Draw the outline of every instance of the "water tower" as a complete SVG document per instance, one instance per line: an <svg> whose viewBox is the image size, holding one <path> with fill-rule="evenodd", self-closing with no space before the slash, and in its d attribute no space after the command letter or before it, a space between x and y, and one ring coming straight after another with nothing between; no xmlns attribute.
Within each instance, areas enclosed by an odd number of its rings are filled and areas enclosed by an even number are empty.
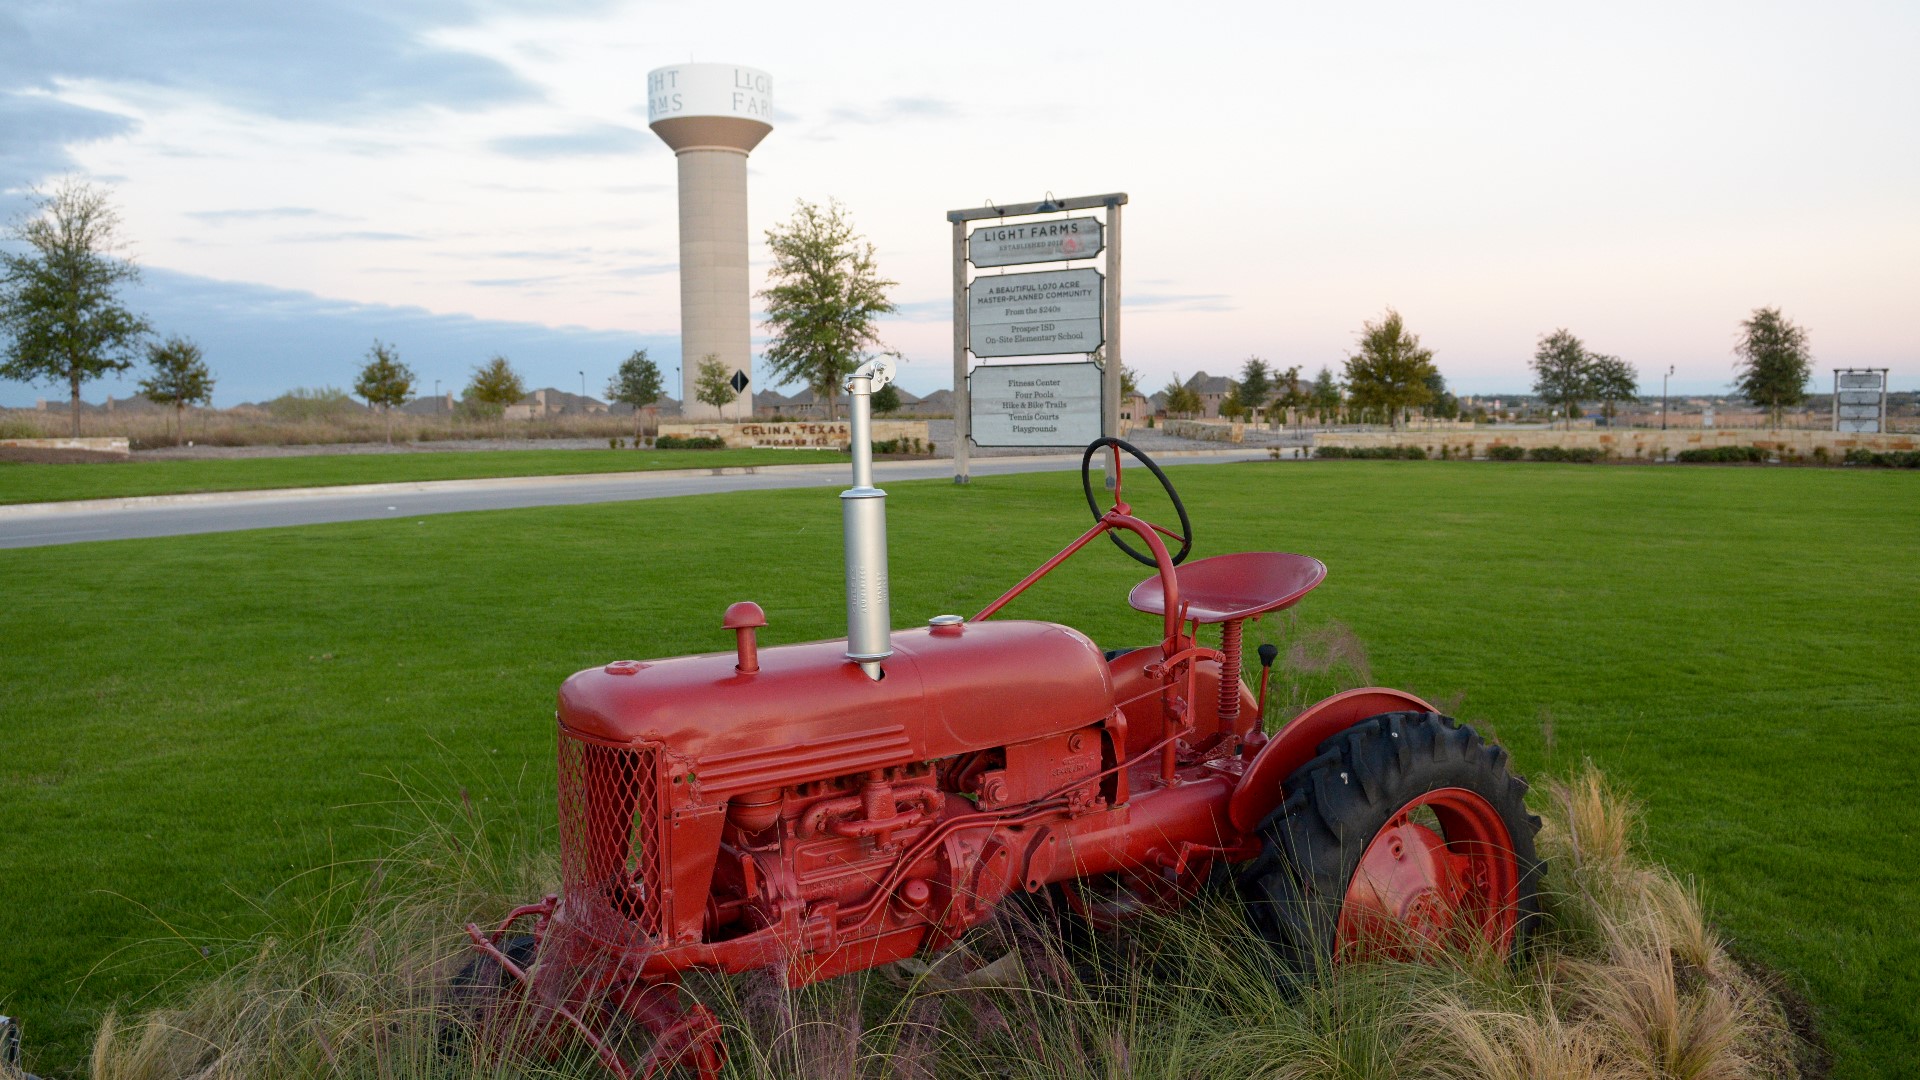
<svg viewBox="0 0 1920 1080"><path fill-rule="evenodd" d="M772 129L771 78L761 70L729 64L686 64L656 69L648 75L648 126L676 152L678 165L682 351L680 396L687 419L743 419L752 417L751 394L760 388L753 380L746 193L747 155ZM716 356L725 366L739 395L719 411L695 398L697 368L707 356Z"/></svg>

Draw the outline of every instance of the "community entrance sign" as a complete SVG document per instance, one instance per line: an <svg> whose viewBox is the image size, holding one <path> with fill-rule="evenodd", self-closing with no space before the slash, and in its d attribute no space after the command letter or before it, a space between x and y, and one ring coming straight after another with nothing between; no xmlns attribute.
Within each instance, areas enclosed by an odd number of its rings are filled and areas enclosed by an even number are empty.
<svg viewBox="0 0 1920 1080"><path fill-rule="evenodd" d="M981 365L973 371L969 393L972 402L970 435L978 446L1005 447L1081 446L1102 436L1101 371L1091 362L1051 364Z"/></svg>
<svg viewBox="0 0 1920 1080"><path fill-rule="evenodd" d="M1081 446L1100 436L1118 436L1121 380L1121 217L1127 194L1110 194L950 211L946 216L952 228L954 322L955 482L968 482L970 447ZM978 273L1002 267L1097 259L1098 265L1012 273ZM993 364L985 361L1054 356L1084 356L1073 362Z"/></svg>
<svg viewBox="0 0 1920 1080"><path fill-rule="evenodd" d="M1100 254L1104 247L1104 227L1097 217L1078 217L1018 224L977 227L968 237L967 260L977 267L994 267L1019 264L1090 259Z"/></svg>
<svg viewBox="0 0 1920 1080"><path fill-rule="evenodd" d="M1886 391L1888 369L1835 369L1834 410L1834 431L1850 433L1880 433L1885 431Z"/></svg>
<svg viewBox="0 0 1920 1080"><path fill-rule="evenodd" d="M1101 311L1103 277L1096 269L1088 269L978 277L969 289L969 348L976 357L1000 357L1094 352L1103 344Z"/></svg>

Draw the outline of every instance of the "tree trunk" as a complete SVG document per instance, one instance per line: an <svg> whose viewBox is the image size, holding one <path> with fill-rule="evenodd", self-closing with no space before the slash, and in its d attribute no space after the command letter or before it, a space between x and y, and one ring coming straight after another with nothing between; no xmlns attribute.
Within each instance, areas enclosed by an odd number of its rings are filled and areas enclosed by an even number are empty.
<svg viewBox="0 0 1920 1080"><path fill-rule="evenodd" d="M185 401L177 401L176 406L176 446L180 446L184 440L184 415Z"/></svg>
<svg viewBox="0 0 1920 1080"><path fill-rule="evenodd" d="M80 417L80 381L77 375L70 379L71 390L70 407L71 435L75 438L79 438L81 434Z"/></svg>
<svg viewBox="0 0 1920 1080"><path fill-rule="evenodd" d="M392 446L392 408L391 404L383 405L383 411L385 415L385 437L387 445Z"/></svg>

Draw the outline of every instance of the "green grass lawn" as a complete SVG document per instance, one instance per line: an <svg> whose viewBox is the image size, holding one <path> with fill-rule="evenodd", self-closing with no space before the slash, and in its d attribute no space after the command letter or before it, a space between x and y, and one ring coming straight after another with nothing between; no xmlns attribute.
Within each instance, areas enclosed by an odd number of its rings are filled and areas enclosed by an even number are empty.
<svg viewBox="0 0 1920 1080"><path fill-rule="evenodd" d="M834 451L766 449L712 450L515 450L389 454L341 454L275 458L135 461L76 464L35 464L0 461L0 504L126 497L165 494L545 475L582 474L846 461L848 456Z"/></svg>
<svg viewBox="0 0 1920 1080"><path fill-rule="evenodd" d="M485 513L0 552L0 731L0 904L8 929L0 956L0 1011L26 1018L32 1067L55 1076L79 1075L91 1026L108 1004L207 969L328 879L361 874L415 818L395 777L431 792L461 793L505 819L551 820L553 691L570 671L607 661L730 648L719 621L727 602L756 598L770 616L762 646L844 633L838 499L813 490ZM1744 953L1788 972L1813 1000L1844 1077L1904 1076L1920 1033L1920 872L1910 855L1920 824L1915 754L1920 738L1920 477L1895 472L1334 462L1172 467L1197 524L1197 555L1256 548L1318 555L1332 574L1298 609L1297 633L1338 619L1366 643L1375 680L1443 699L1509 745L1523 773L1567 772L1588 756L1646 802L1650 850L1700 883L1711 912ZM895 625L976 610L1085 524L1077 477L1043 474L890 487ZM1008 613L1070 622L1111 645L1152 639L1159 622L1124 608L1124 591L1145 572L1103 542L1078 556Z"/></svg>

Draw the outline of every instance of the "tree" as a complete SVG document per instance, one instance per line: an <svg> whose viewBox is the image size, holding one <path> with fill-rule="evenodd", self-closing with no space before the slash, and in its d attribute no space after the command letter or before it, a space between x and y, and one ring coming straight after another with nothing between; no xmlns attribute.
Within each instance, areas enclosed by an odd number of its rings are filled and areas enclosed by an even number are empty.
<svg viewBox="0 0 1920 1080"><path fill-rule="evenodd" d="M7 230L5 238L28 246L26 252L0 252L0 328L8 337L5 352L0 354L0 378L69 385L72 433L80 435L79 407L82 384L130 368L150 325L119 302L115 293L121 285L139 280L139 270L127 259L117 256L119 217L104 191L79 181L67 181L49 194L35 194L35 215L18 220Z"/></svg>
<svg viewBox="0 0 1920 1080"><path fill-rule="evenodd" d="M386 442L391 445L392 409L405 403L412 391L415 380L415 373L398 358L397 350L376 339L368 353L368 360L361 370L355 385L355 392L371 406L379 407L386 416Z"/></svg>
<svg viewBox="0 0 1920 1080"><path fill-rule="evenodd" d="M1320 421L1324 424L1329 418L1337 416L1341 403L1341 389L1329 367L1323 364L1313 381L1308 395Z"/></svg>
<svg viewBox="0 0 1920 1080"><path fill-rule="evenodd" d="M1541 337L1531 366L1535 374L1534 390L1546 403L1563 405L1569 428L1579 399L1591 396L1593 381L1592 356L1578 338L1563 328Z"/></svg>
<svg viewBox="0 0 1920 1080"><path fill-rule="evenodd" d="M1219 415L1230 420L1239 420L1246 417L1251 413L1252 409L1241 396L1241 388L1234 384L1223 398L1219 407Z"/></svg>
<svg viewBox="0 0 1920 1080"><path fill-rule="evenodd" d="M506 407L520 400L526 393L521 379L504 356L496 355L486 363L475 367L473 378L463 392L463 400L489 414L502 417L501 438L505 439L504 411Z"/></svg>
<svg viewBox="0 0 1920 1080"><path fill-rule="evenodd" d="M187 404L210 404L214 380L203 359L201 349L192 340L172 335L164 343L148 343L147 358L152 373L138 384L139 393L157 404L173 404L176 410L176 445L184 439L184 410Z"/></svg>
<svg viewBox="0 0 1920 1080"><path fill-rule="evenodd" d="M1303 386L1300 376L1300 365L1295 365L1283 371L1277 371L1275 378L1276 391L1271 400L1270 405L1286 410L1301 408L1308 404L1309 398Z"/></svg>
<svg viewBox="0 0 1920 1080"><path fill-rule="evenodd" d="M1238 400L1255 414L1266 409L1274 391L1270 370L1266 362L1258 356L1249 356L1243 365L1238 382Z"/></svg>
<svg viewBox="0 0 1920 1080"><path fill-rule="evenodd" d="M658 365L650 359L645 348L635 351L620 364L606 391L609 400L631 406L635 412L635 438L639 438L641 430L641 411L659 401L664 389L663 377Z"/></svg>
<svg viewBox="0 0 1920 1080"><path fill-rule="evenodd" d="M1735 390L1747 400L1768 409L1773 427L1778 427L1783 409L1803 402L1812 362L1807 331L1787 320L1778 308L1759 308L1741 324L1742 336L1734 351L1740 358L1736 365Z"/></svg>
<svg viewBox="0 0 1920 1080"><path fill-rule="evenodd" d="M828 402L831 419L839 390L852 370L880 345L876 318L896 310L885 291L897 283L878 276L874 245L857 234L843 206L834 199L824 208L801 199L790 222L765 233L774 261L769 273L770 287L756 295L767 302L766 326L773 332L763 357L777 382L802 381Z"/></svg>
<svg viewBox="0 0 1920 1080"><path fill-rule="evenodd" d="M1165 398L1164 406L1169 416L1180 415L1190 416L1201 411L1203 406L1198 394L1181 379L1176 372L1163 391Z"/></svg>
<svg viewBox="0 0 1920 1080"><path fill-rule="evenodd" d="M1123 397L1130 396L1140 393L1139 384L1139 373L1134 369L1123 364L1121 371L1121 387Z"/></svg>
<svg viewBox="0 0 1920 1080"><path fill-rule="evenodd" d="M1590 358L1590 394L1602 402L1602 414L1610 420L1616 415L1615 403L1635 399L1638 394L1638 375L1633 366L1615 355L1595 355Z"/></svg>
<svg viewBox="0 0 1920 1080"><path fill-rule="evenodd" d="M1420 346L1418 337L1406 332L1402 317L1390 307L1380 323L1366 322L1358 339L1358 350L1345 361L1346 379L1353 402L1362 408L1380 408L1386 412L1390 426L1396 427L1401 411L1424 403L1432 396L1426 380L1433 369L1431 351Z"/></svg>
<svg viewBox="0 0 1920 1080"><path fill-rule="evenodd" d="M1431 394L1426 411L1430 417L1442 419L1456 419L1459 414L1459 405L1457 397L1448 391L1444 378L1436 368L1428 377L1427 384Z"/></svg>
<svg viewBox="0 0 1920 1080"><path fill-rule="evenodd" d="M718 409L735 400L737 394L729 382L729 372L717 354L708 354L699 363L696 376L696 400Z"/></svg>
<svg viewBox="0 0 1920 1080"><path fill-rule="evenodd" d="M886 414L895 412L903 406L898 387L890 382L878 391L873 392L870 403L872 411L877 414Z"/></svg>

